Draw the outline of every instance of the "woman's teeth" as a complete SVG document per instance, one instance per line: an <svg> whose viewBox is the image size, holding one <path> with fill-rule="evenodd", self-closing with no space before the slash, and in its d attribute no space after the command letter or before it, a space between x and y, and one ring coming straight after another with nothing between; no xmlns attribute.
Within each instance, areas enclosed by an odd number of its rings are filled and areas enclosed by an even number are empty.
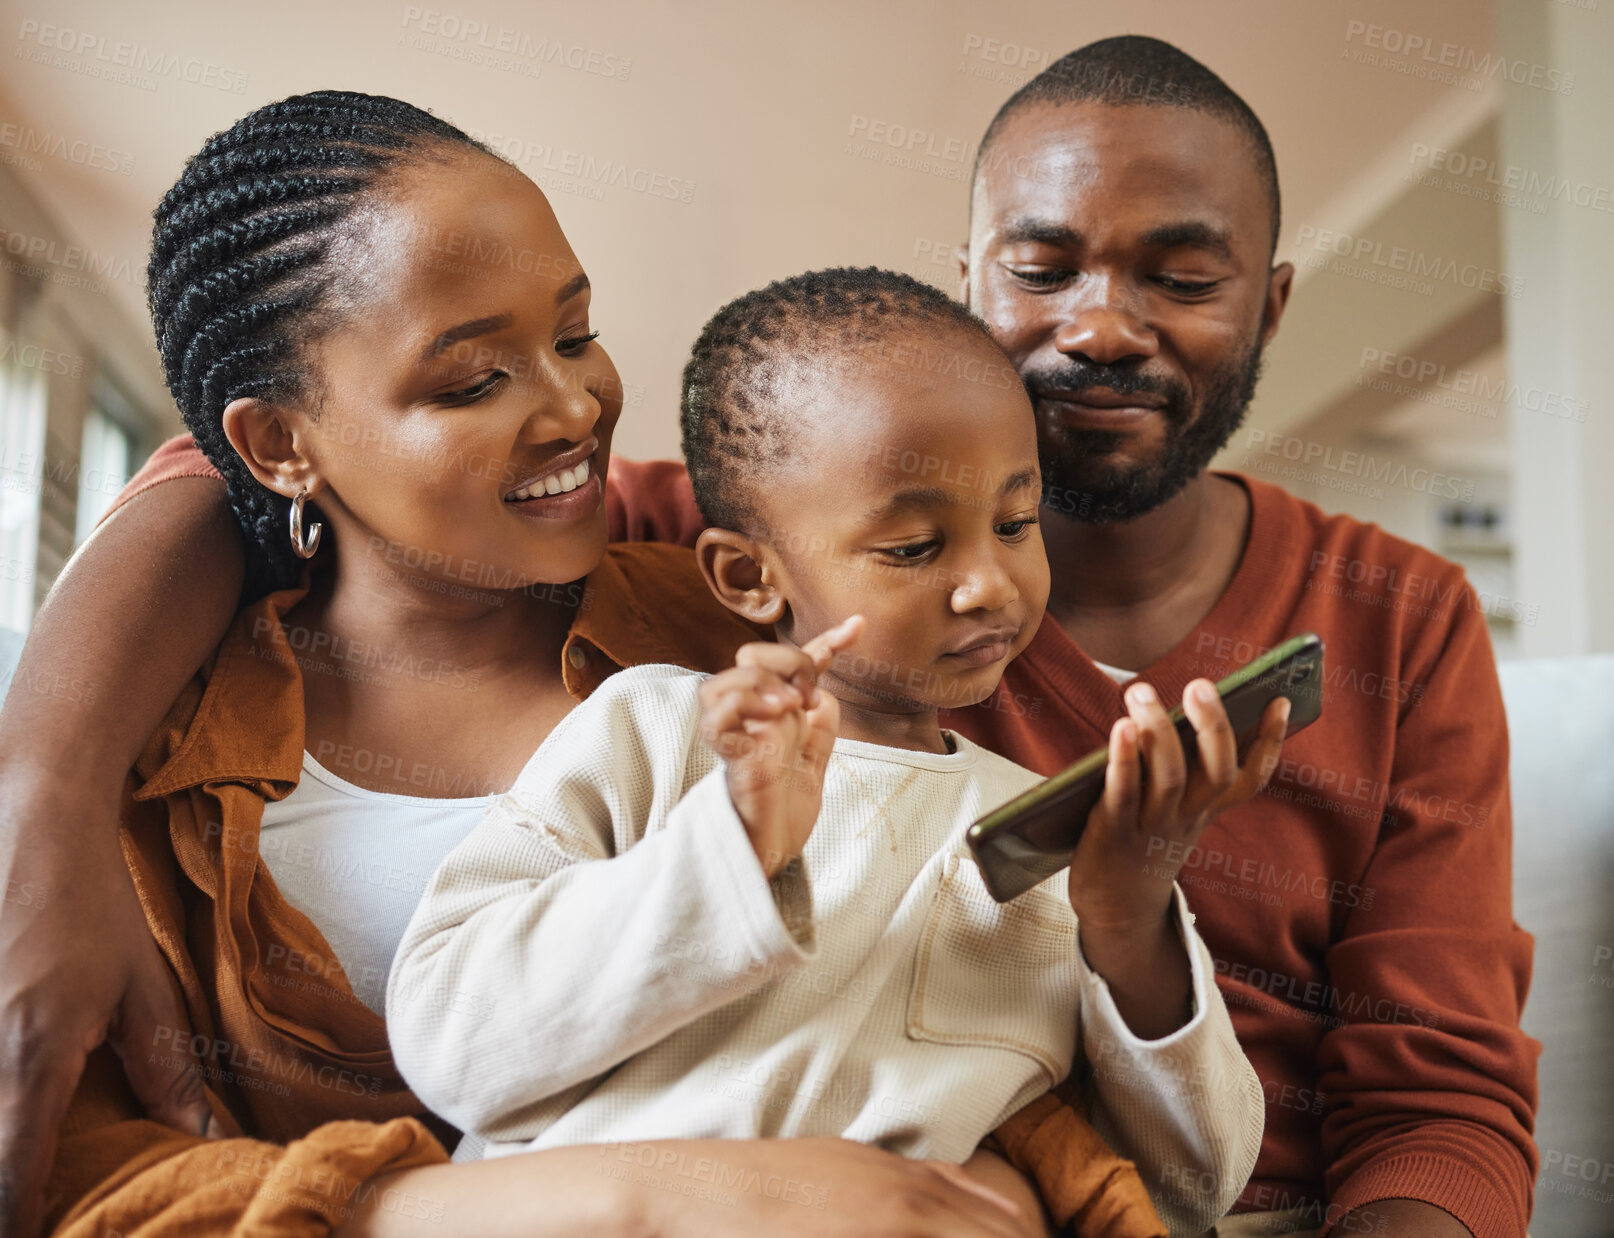
<svg viewBox="0 0 1614 1238"><path fill-rule="evenodd" d="M585 459L574 467L546 477L508 495L505 501L517 501L569 492L579 487L588 479L590 468L589 460Z"/></svg>

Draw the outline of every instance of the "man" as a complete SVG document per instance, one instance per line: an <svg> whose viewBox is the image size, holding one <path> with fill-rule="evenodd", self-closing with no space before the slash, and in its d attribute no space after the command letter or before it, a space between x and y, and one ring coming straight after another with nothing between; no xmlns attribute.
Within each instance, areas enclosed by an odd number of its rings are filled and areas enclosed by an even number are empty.
<svg viewBox="0 0 1614 1238"><path fill-rule="evenodd" d="M1456 565L1346 517L1329 517L1270 486L1205 469L1240 423L1291 290L1293 266L1273 263L1280 215L1276 164L1264 129L1245 103L1203 65L1160 40L1124 36L1068 54L1014 95L994 118L977 155L969 241L958 257L965 296L1013 358L1036 406L1045 489L1042 528L1054 579L1047 620L989 705L953 722L973 738L1049 774L1101 743L1132 678L1173 700L1193 675L1220 677L1292 635L1315 629L1328 645L1323 719L1289 742L1268 794L1217 819L1185 864L1183 883L1213 954L1238 1033L1268 1093L1263 1154L1239 1207L1265 1214L1217 1233L1378 1232L1421 1238L1524 1234L1536 1164L1532 1132L1537 1046L1519 1030L1532 942L1512 921L1506 726L1481 607Z"/></svg>
<svg viewBox="0 0 1614 1238"><path fill-rule="evenodd" d="M1042 527L1054 579L1047 620L993 699L950 723L1022 763L1050 772L1101 743L1132 678L1173 700L1196 675L1218 678L1294 633L1315 628L1329 645L1323 720L1289 742L1268 795L1217 820L1184 864L1183 881L1240 1035L1267 1091L1267 1132L1253 1181L1218 1234L1384 1233L1407 1238L1500 1238L1524 1232L1533 1177L1534 1046L1517 1027L1529 970L1529 939L1511 922L1505 722L1482 614L1456 566L1353 520L1328 517L1273 487L1204 471L1240 422L1291 289L1292 267L1272 264L1280 211L1276 172L1266 134L1248 107L1205 67L1158 39L1099 41L1062 59L1008 100L978 153L962 291L1015 361L1036 405L1045 484ZM89 652L41 615L36 665L106 683L108 667L141 662L117 706L132 732L147 735L170 696L148 686L189 675L222 632L238 579L228 575L183 615L96 581L114 600L88 600L84 565L57 590L57 608L119 615L119 639ZM71 1029L90 1045L109 1027L133 1042L163 1018L164 980L148 959L98 938L91 950L98 985L17 987L3 1028ZM225 559L215 483L195 482L159 516L134 506L108 529L102 554L143 555L133 578L191 573L198 554ZM612 517L618 534L692 542L700 522L681 469L650 464ZM0 1064L23 1079L30 1061L65 1105L70 1048L37 1032ZM131 1082L155 1115L183 1126L198 1110L181 1077L136 1075ZM25 1160L41 1119L0 1096L0 1162ZM41 722L110 748L87 720L63 708ZM83 769L129 761L83 745L73 755ZM109 889L121 873L85 885Z"/></svg>

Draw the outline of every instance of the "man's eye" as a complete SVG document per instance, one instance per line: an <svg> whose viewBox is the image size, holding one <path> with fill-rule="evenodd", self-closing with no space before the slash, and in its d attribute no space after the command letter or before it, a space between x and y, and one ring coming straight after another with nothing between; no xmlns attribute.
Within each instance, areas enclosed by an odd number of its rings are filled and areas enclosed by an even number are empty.
<svg viewBox="0 0 1614 1238"><path fill-rule="evenodd" d="M457 404L473 403L491 394L502 385L507 375L501 371L495 371L469 387L445 393L438 398L443 402Z"/></svg>
<svg viewBox="0 0 1614 1238"><path fill-rule="evenodd" d="M1005 267L1014 278L1027 285L1036 288L1053 288L1069 280L1074 273L1065 269L1056 268L1050 269Z"/></svg>
<svg viewBox="0 0 1614 1238"><path fill-rule="evenodd" d="M914 562L920 560L933 550L939 544L933 539L922 542L885 548L881 552L903 562Z"/></svg>
<svg viewBox="0 0 1614 1238"><path fill-rule="evenodd" d="M563 355L570 356L580 353L599 337L600 332L596 330L590 332L585 335L561 340L557 342L556 349Z"/></svg>
<svg viewBox="0 0 1614 1238"><path fill-rule="evenodd" d="M1185 295L1201 295L1210 291L1217 287L1221 281L1189 281L1163 276L1158 278L1158 282L1164 287L1171 291Z"/></svg>

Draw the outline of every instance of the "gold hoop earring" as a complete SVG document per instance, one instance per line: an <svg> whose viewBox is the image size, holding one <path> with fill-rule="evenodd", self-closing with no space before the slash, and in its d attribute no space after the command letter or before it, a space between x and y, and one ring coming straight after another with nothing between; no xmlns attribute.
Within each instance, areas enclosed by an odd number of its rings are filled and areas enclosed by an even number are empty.
<svg viewBox="0 0 1614 1238"><path fill-rule="evenodd" d="M303 524L303 505L310 492L305 488L291 500L289 519L289 531L291 544L295 554L300 558L309 559L316 553L320 542L323 526L318 523L310 525L305 539Z"/></svg>

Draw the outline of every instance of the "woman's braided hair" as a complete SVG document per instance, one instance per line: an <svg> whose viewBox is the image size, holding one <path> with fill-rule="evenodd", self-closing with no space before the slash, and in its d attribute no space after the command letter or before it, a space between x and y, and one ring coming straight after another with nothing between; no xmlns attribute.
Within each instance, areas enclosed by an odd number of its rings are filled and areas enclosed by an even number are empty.
<svg viewBox="0 0 1614 1238"><path fill-rule="evenodd" d="M352 92L318 91L263 106L207 141L157 207L148 272L148 304L168 387L199 447L223 475L232 508L246 535L248 597L295 582L300 568L286 533L289 501L260 485L224 437L221 415L228 402L244 396L291 403L317 396L317 384L307 362L307 344L331 323L332 288L341 273L330 252L387 171L434 145L453 144L493 153L456 127L400 100Z"/></svg>

